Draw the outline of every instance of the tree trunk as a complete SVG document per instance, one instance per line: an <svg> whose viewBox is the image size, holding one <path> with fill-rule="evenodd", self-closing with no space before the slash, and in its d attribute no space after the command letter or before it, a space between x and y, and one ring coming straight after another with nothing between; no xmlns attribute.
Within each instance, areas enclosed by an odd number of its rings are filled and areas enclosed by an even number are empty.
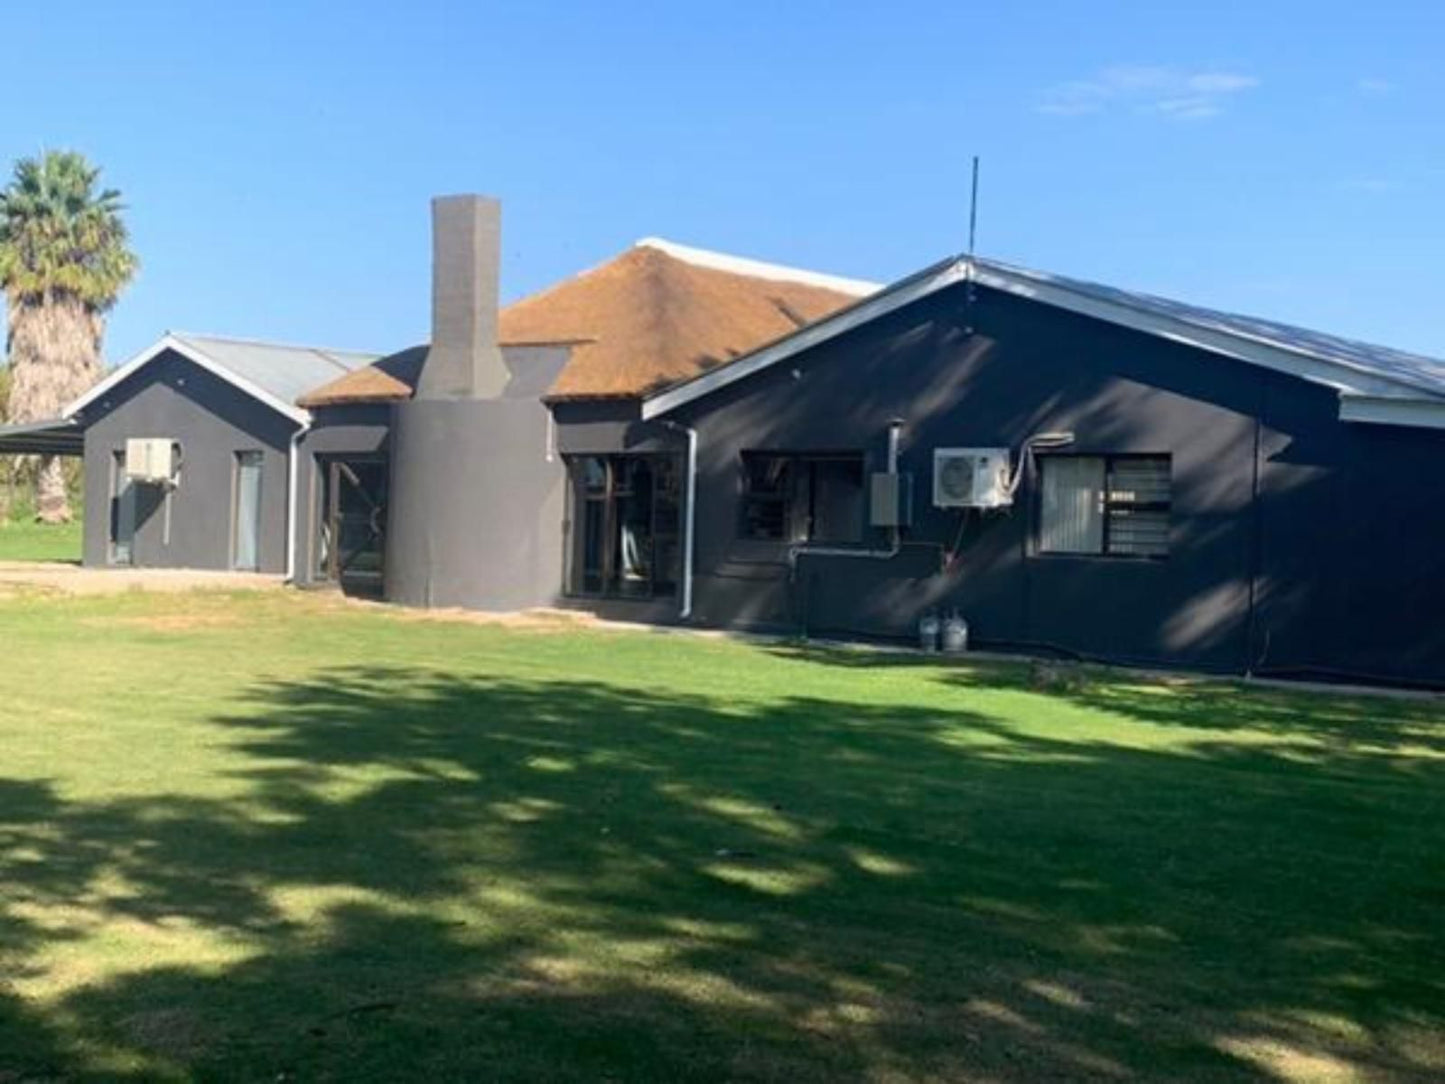
<svg viewBox="0 0 1445 1084"><path fill-rule="evenodd" d="M72 518L61 457L51 455L40 457L38 474L36 480L36 518L41 522L51 524L69 523Z"/></svg>
<svg viewBox="0 0 1445 1084"><path fill-rule="evenodd" d="M7 345L11 369L9 420L17 424L57 418L64 406L91 386L100 375L99 355L104 323L101 316L73 298L49 296L39 299L9 298ZM61 460L54 456L41 457L36 482L37 517L46 522L66 522L71 516Z"/></svg>

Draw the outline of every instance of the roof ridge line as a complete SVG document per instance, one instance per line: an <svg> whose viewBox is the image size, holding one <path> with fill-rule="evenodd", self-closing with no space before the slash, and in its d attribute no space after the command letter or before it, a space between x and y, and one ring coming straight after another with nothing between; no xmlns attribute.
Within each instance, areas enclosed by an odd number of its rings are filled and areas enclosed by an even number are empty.
<svg viewBox="0 0 1445 1084"><path fill-rule="evenodd" d="M793 282L860 296L865 296L881 290L885 284L799 268L682 244L655 236L647 236L635 242L633 248L651 248L693 265L750 277Z"/></svg>
<svg viewBox="0 0 1445 1084"><path fill-rule="evenodd" d="M348 354L378 359L388 356L386 352L316 345L240 336L216 334L169 329L164 334L180 339L208 340L238 344L309 352L321 354Z"/></svg>

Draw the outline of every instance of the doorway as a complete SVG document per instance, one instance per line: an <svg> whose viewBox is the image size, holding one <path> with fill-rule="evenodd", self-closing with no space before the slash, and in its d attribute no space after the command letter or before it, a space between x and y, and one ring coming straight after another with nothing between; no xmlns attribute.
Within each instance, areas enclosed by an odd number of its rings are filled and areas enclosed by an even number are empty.
<svg viewBox="0 0 1445 1084"><path fill-rule="evenodd" d="M330 458L322 462L322 497L317 556L317 578L337 585L347 593L381 596L384 583L385 537L389 472L388 461L382 457Z"/></svg>
<svg viewBox="0 0 1445 1084"><path fill-rule="evenodd" d="M137 517L137 492L135 483L126 473L126 452L122 449L113 452L111 463L110 509L107 559L111 565L132 566L134 559L134 541Z"/></svg>

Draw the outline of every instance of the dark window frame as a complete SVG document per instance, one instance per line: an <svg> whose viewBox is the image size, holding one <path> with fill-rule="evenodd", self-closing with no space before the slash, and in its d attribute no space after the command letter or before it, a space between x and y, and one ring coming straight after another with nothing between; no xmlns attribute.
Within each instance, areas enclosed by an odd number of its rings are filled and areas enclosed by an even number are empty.
<svg viewBox="0 0 1445 1084"><path fill-rule="evenodd" d="M739 478L738 513L735 529L736 540L743 543L783 546L807 545L862 546L867 544L868 521L867 506L867 454L860 450L782 450L761 448L740 450L738 461ZM819 537L817 531L819 486L818 481L818 466L839 463L857 468L859 508L854 530L846 537ZM768 459L783 461L788 465L786 492L753 492L750 487L754 475L749 462ZM777 535L760 535L749 530L754 519L749 510L760 504L781 505L781 533ZM807 508L800 510L805 526L802 537L791 537L791 525L800 511L797 506L803 472L807 474Z"/></svg>
<svg viewBox="0 0 1445 1084"><path fill-rule="evenodd" d="M1173 551L1174 464L1172 452L1139 452L1117 453L1080 452L1039 454L1036 458L1036 493L1034 501L1034 525L1032 533L1032 555L1043 558L1157 562L1168 561ZM1090 459L1102 461L1104 483L1102 492L1101 527L1101 549L1086 551L1047 550L1043 546L1043 494L1044 488L1043 475L1049 460L1071 460ZM1169 499L1164 501L1118 500L1111 498L1109 484L1116 463L1128 461L1163 461L1167 469L1169 484ZM1166 516L1165 550L1161 553L1145 553L1109 550L1111 526L1115 511L1126 513L1137 512L1162 513Z"/></svg>
<svg viewBox="0 0 1445 1084"><path fill-rule="evenodd" d="M682 556L682 510L684 485L681 456L670 451L650 452L602 452L564 455L568 486L564 549L563 597L629 602L646 602L676 597L680 587ZM621 559L619 531L621 504L640 495L622 483L626 461L644 460L652 464L651 488L648 494L648 573L645 592L630 593L620 589L618 566ZM595 572L597 588L588 587L586 532L589 505L599 506L602 544L601 565ZM588 460L604 463L603 485L600 492L590 490L579 475ZM657 486L659 476L670 474L671 488ZM672 553L663 557L667 547L671 547Z"/></svg>

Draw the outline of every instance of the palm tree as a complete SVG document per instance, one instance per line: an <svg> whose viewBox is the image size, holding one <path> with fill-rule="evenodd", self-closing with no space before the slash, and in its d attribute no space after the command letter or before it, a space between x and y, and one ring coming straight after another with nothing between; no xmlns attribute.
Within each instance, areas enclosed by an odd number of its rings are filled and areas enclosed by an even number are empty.
<svg viewBox="0 0 1445 1084"><path fill-rule="evenodd" d="M15 423L55 417L65 404L88 388L99 376L105 314L134 275L138 261L128 247L119 192L96 187L100 171L78 153L52 151L17 162L11 182L0 193L0 287L6 295L8 322L6 344L11 373L8 416ZM62 523L71 517L60 458L41 457L36 482L36 512L42 521Z"/></svg>

